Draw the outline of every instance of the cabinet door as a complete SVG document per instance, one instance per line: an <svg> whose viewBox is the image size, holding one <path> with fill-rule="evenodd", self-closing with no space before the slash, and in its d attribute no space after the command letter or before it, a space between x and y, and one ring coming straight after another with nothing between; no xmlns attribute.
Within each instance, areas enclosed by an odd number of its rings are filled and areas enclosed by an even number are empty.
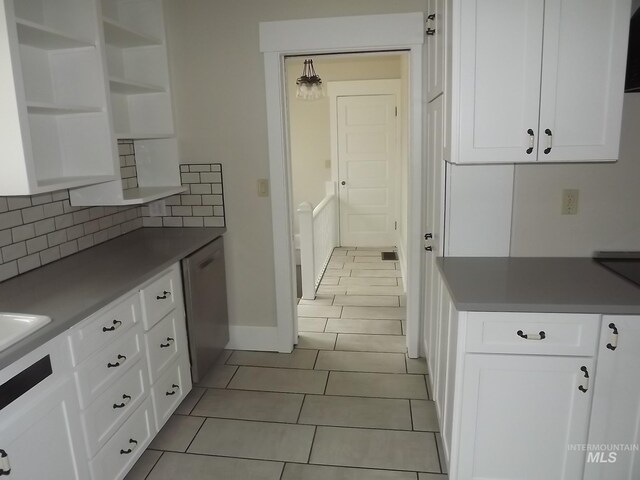
<svg viewBox="0 0 640 480"><path fill-rule="evenodd" d="M630 0L545 0L544 36L538 161L551 161L614 160L618 158L628 37Z"/></svg>
<svg viewBox="0 0 640 480"><path fill-rule="evenodd" d="M445 4L445 0L429 0L429 4L427 10L427 19L426 23L427 33L426 41L427 45L427 101L430 102L444 91L445 69L445 53L446 31Z"/></svg>
<svg viewBox="0 0 640 480"><path fill-rule="evenodd" d="M592 393L580 368L585 367L589 373L593 373L593 360L588 358L554 357L535 357L523 355L500 355L468 354L465 358L463 386L460 443L457 462L458 479L527 480L554 479L581 479L583 474L585 453L580 451L569 451L569 445L586 443ZM578 388L584 385L586 393Z"/></svg>
<svg viewBox="0 0 640 480"><path fill-rule="evenodd" d="M598 359L597 374L595 378L593 407L589 437L589 445L620 445L635 448L640 444L640 376L637 369L640 364L640 316L604 316L603 320ZM634 480L640 478L640 452L631 450L619 450L611 458L608 451L588 453L584 480Z"/></svg>
<svg viewBox="0 0 640 480"><path fill-rule="evenodd" d="M535 161L536 149L532 139L538 131L544 0L469 0L460 3L460 25L459 156L457 163L505 163Z"/></svg>
<svg viewBox="0 0 640 480"><path fill-rule="evenodd" d="M11 419L0 426L1 437L0 446L6 453L11 468L10 479L15 480L74 480L85 480L89 477L87 469L87 460L84 454L85 450L81 443L81 434L78 415L79 408L75 390L70 379L49 392L40 395L33 401L29 401Z"/></svg>

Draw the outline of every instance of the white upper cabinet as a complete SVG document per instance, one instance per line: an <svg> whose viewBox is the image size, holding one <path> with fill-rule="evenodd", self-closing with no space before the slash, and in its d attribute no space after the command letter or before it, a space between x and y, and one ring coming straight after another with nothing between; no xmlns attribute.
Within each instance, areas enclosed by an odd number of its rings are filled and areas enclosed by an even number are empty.
<svg viewBox="0 0 640 480"><path fill-rule="evenodd" d="M111 134L97 6L94 0L5 0L0 2L0 112L2 119L0 137L3 147L2 174L0 178L0 195L28 195L111 180L117 176L117 157Z"/></svg>
<svg viewBox="0 0 640 480"><path fill-rule="evenodd" d="M530 162L615 161L618 155L630 10L630 0L471 0L462 2L458 0L452 4L452 141L449 161L456 163L507 163Z"/></svg>

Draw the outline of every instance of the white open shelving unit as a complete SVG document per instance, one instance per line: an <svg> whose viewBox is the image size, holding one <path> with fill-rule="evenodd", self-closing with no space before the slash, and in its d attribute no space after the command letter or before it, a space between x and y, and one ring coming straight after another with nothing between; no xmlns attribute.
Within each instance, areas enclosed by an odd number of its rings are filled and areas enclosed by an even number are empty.
<svg viewBox="0 0 640 480"><path fill-rule="evenodd" d="M106 82L108 86L114 139L134 139L139 188L123 191L120 179L102 184L73 189L70 196L72 205L128 205L144 203L185 191L181 185L179 173L177 144L174 129L162 0L101 0L101 12L106 68Z"/></svg>
<svg viewBox="0 0 640 480"><path fill-rule="evenodd" d="M0 5L0 105L2 123L0 138L4 148L3 173L0 177L0 195L28 195L111 180L118 176L116 151L111 132L101 33L97 21L97 2L90 0L4 0Z"/></svg>

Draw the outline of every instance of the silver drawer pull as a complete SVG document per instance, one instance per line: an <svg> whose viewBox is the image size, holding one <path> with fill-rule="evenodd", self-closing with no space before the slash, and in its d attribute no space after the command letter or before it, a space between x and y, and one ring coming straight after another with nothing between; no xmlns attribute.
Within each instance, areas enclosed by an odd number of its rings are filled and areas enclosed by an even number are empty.
<svg viewBox="0 0 640 480"><path fill-rule="evenodd" d="M166 396L171 396L176 394L180 387L176 384L172 384L172 388L173 390L166 392L165 393Z"/></svg>
<svg viewBox="0 0 640 480"><path fill-rule="evenodd" d="M618 337L618 331L616 326L614 323L610 323L608 326L612 331L611 335L611 339L609 343L605 346L610 350L615 351L617 347Z"/></svg>
<svg viewBox="0 0 640 480"><path fill-rule="evenodd" d="M113 405L113 409L117 409L124 408L130 401L132 397L126 394L123 394L122 396L123 402L119 404L114 403Z"/></svg>
<svg viewBox="0 0 640 480"><path fill-rule="evenodd" d="M524 334L522 330L519 330L516 332L518 336L524 339L531 340L544 340L546 337L546 333L543 331L541 331L537 334Z"/></svg>
<svg viewBox="0 0 640 480"><path fill-rule="evenodd" d="M167 337L166 341L168 342L166 343L162 343L160 344L160 348L167 348L171 346L175 341L175 339L171 337Z"/></svg>
<svg viewBox="0 0 640 480"><path fill-rule="evenodd" d="M8 455L5 450L1 449L0 450L0 476L9 476L11 472L11 468Z"/></svg>
<svg viewBox="0 0 640 480"><path fill-rule="evenodd" d="M122 322L118 320L114 319L112 323L112 326L108 327L103 327L102 330L104 332L110 332L114 331L122 325Z"/></svg>
<svg viewBox="0 0 640 480"><path fill-rule="evenodd" d="M582 366L580 369L584 374L584 378L582 384L578 386L578 388L581 392L585 393L588 391L589 387L589 374L586 366Z"/></svg>
<svg viewBox="0 0 640 480"><path fill-rule="evenodd" d="M133 452L138 443L139 442L133 439L129 439L129 443L131 446L130 448L126 450L122 449L120 450L120 454L123 455L127 455Z"/></svg>
<svg viewBox="0 0 640 480"><path fill-rule="evenodd" d="M114 363L110 363L110 361L107 365L107 368L112 368L119 367L125 361L127 357L123 355L119 354L118 356L117 354L117 359L120 360Z"/></svg>
<svg viewBox="0 0 640 480"><path fill-rule="evenodd" d="M170 292L165 290L161 295L157 295L156 298L158 300L163 300L168 298L171 294Z"/></svg>

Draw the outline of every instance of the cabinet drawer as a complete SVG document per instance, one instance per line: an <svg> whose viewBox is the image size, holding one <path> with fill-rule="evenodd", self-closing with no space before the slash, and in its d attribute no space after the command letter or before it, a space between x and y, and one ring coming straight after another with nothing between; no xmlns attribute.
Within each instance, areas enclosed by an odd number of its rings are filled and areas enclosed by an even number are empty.
<svg viewBox="0 0 640 480"><path fill-rule="evenodd" d="M122 479L126 473L142 453L156 432L153 424L151 400L148 398L131 416L90 462L90 468L93 480L107 480Z"/></svg>
<svg viewBox="0 0 640 480"><path fill-rule="evenodd" d="M192 387L188 355L184 354L168 370L151 388L157 429L159 431Z"/></svg>
<svg viewBox="0 0 640 480"><path fill-rule="evenodd" d="M105 389L119 378L141 358L142 334L137 326L126 335L83 363L76 372L76 376L82 409L87 408Z"/></svg>
<svg viewBox="0 0 640 480"><path fill-rule="evenodd" d="M171 269L147 286L141 289L141 294L143 310L143 321L145 330L149 330L159 321L177 306L182 310L182 290L180 269L178 265L174 265Z"/></svg>
<svg viewBox="0 0 640 480"><path fill-rule="evenodd" d="M78 364L93 353L110 343L132 327L140 318L141 309L139 296L135 294L99 312L70 330L69 339L74 366Z"/></svg>
<svg viewBox="0 0 640 480"><path fill-rule="evenodd" d="M141 359L138 364L131 368L94 402L82 415L82 421L89 452L89 458L93 457L104 444L126 419L132 411L136 409L148 395L147 367L145 360Z"/></svg>
<svg viewBox="0 0 640 480"><path fill-rule="evenodd" d="M186 345L186 334L184 322L184 315L181 310L177 310L171 313L149 331L145 333L145 337L151 382L153 383L165 372L169 365L177 359L181 354L187 350Z"/></svg>
<svg viewBox="0 0 640 480"><path fill-rule="evenodd" d="M467 330L466 351L478 353L500 353L591 356L595 354L600 320L600 315L576 314L518 313L499 312L467 312Z"/></svg>

